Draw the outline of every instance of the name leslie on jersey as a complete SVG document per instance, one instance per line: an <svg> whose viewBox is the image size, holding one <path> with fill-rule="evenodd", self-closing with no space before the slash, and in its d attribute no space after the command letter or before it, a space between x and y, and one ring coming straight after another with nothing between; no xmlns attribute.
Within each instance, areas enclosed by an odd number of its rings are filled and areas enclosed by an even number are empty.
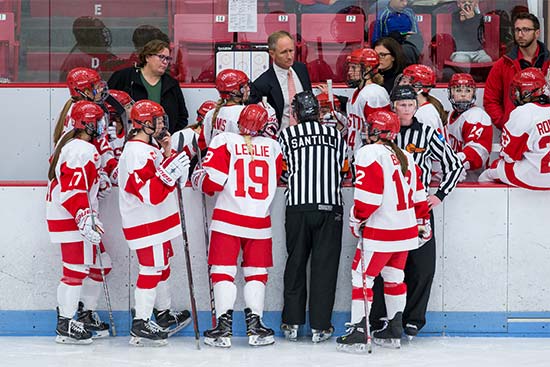
<svg viewBox="0 0 550 367"><path fill-rule="evenodd" d="M290 146L294 149L314 145L324 145L332 147L337 149L337 141L336 137L325 135L310 135L308 136L302 136L292 137L290 140Z"/></svg>
<svg viewBox="0 0 550 367"><path fill-rule="evenodd" d="M265 145L260 145L252 144L252 148L253 150L254 151L250 152L249 151L247 144L235 144L235 155L250 155L250 153L254 156L259 157L270 157L270 155L269 146Z"/></svg>

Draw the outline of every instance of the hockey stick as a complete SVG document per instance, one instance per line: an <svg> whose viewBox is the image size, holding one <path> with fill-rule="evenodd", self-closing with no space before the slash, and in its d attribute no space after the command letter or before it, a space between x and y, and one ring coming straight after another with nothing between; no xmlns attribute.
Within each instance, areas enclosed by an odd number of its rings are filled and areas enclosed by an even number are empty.
<svg viewBox="0 0 550 367"><path fill-rule="evenodd" d="M211 317L212 327L216 327L217 322L216 317L216 313L214 295L214 290L212 281L211 276L211 265L208 264L208 275L209 291L210 301ZM206 197L204 193L201 193L202 198L203 210L204 232L205 241L206 257L208 262L209 248L209 233L207 217ZM193 150L194 148L197 153L198 161L197 163L200 169L202 167L202 160L201 151L199 147L195 135L192 141Z"/></svg>
<svg viewBox="0 0 550 367"><path fill-rule="evenodd" d="M369 354L372 353L372 339L371 335L369 319L370 309L368 302L368 298L366 276L366 267L364 253L364 249L363 244L362 237L359 237L359 242L361 254L361 273L363 288L364 303L365 321L365 342L367 346L367 351ZM360 233L364 232L363 231L363 224L361 227Z"/></svg>
<svg viewBox="0 0 550 367"><path fill-rule="evenodd" d="M200 337L199 333L196 300L194 293L194 286L192 274L191 260L190 256L188 238L187 234L183 202L183 195L180 183L185 182L186 178L181 177L177 183L177 189L180 219L184 249L189 292L191 307L195 337L197 350L200 350ZM178 145L178 152L182 152L183 142L183 135L182 133Z"/></svg>
<svg viewBox="0 0 550 367"><path fill-rule="evenodd" d="M98 244L94 244L97 248L97 255L100 268L100 272L102 280L103 288L107 306L110 326L112 335L114 338L117 335L113 315L109 292L102 260L100 243L96 243ZM92 225L96 230L95 218L91 204L89 190L88 182L87 178L86 173L83 168L83 174L85 182L87 199L92 221Z"/></svg>

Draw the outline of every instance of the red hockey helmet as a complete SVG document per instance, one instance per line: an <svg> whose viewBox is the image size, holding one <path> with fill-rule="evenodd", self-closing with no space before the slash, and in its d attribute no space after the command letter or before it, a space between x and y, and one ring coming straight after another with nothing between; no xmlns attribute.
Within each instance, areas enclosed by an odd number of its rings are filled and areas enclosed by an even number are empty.
<svg viewBox="0 0 550 367"><path fill-rule="evenodd" d="M429 90L435 86L435 79L436 81L435 73L433 69L425 65L419 64L415 64L407 66L404 70L398 84L410 84L415 88L420 89L424 92L429 92Z"/></svg>
<svg viewBox="0 0 550 367"><path fill-rule="evenodd" d="M243 96L244 92L243 88L249 84L249 78L243 71L235 69L224 69L217 75L215 83L217 89L222 99L228 99L232 97L232 96L241 97Z"/></svg>
<svg viewBox="0 0 550 367"><path fill-rule="evenodd" d="M74 105L71 111L71 117L73 121L75 129L84 129L90 136L95 137L102 136L105 131L105 112L100 106L93 102L89 101L77 101Z"/></svg>
<svg viewBox="0 0 550 367"><path fill-rule="evenodd" d="M523 104L539 100L544 94L544 89L546 82L545 78L540 69L533 67L529 67L515 74L511 83L510 96L516 106L523 105Z"/></svg>
<svg viewBox="0 0 550 367"><path fill-rule="evenodd" d="M463 112L467 110L474 105L476 98L476 86L475 82L473 78L470 74L466 73L455 73L451 78L448 85L448 97L450 102L455 110L459 112ZM469 99L462 101L457 101L456 93L465 88L471 88L471 97Z"/></svg>
<svg viewBox="0 0 550 367"><path fill-rule="evenodd" d="M255 104L247 105L241 112L238 121L240 133L243 135L247 135L256 136L260 134L268 120L268 113L266 109L259 105Z"/></svg>
<svg viewBox="0 0 550 367"><path fill-rule="evenodd" d="M376 111L367 116L368 130L368 136L376 136L376 137L388 140L394 140L397 134L400 130L400 122L398 117L396 113L388 111Z"/></svg>
<svg viewBox="0 0 550 367"><path fill-rule="evenodd" d="M365 48L359 49L354 50L348 55L346 59L347 63L359 64L364 66L368 66L375 70L374 73L378 67L379 63L379 56L377 52L370 48Z"/></svg>
<svg viewBox="0 0 550 367"><path fill-rule="evenodd" d="M215 108L216 107L216 103L215 101L207 100L201 104L197 111L197 122L202 122L207 112Z"/></svg>
<svg viewBox="0 0 550 367"><path fill-rule="evenodd" d="M126 109L128 105L132 105L135 103L134 102L130 95L124 91L116 90L111 89L110 91L109 89L109 94L113 97ZM116 113L116 109L110 104L107 102L105 102L105 105L111 114L112 114Z"/></svg>
<svg viewBox="0 0 550 367"><path fill-rule="evenodd" d="M108 90L106 82L102 80L98 72L92 69L83 67L77 67L70 70L67 76L67 83L71 97L82 97L88 100L91 100L95 102L103 102L108 95ZM86 89L92 93L93 98L85 94Z"/></svg>
<svg viewBox="0 0 550 367"><path fill-rule="evenodd" d="M329 100L329 98L328 93L321 93L316 96L316 97L319 103L321 109L326 108L332 108L332 106ZM334 102L334 108L337 110L341 109L340 108L340 102L338 98L335 97L333 98Z"/></svg>
<svg viewBox="0 0 550 367"><path fill-rule="evenodd" d="M142 129L146 123L151 123L148 125L151 130L155 131L157 126L157 122L162 122L165 128L168 128L168 119L162 106L155 102L148 100L140 100L133 105L131 112L130 117L132 121L132 126L137 129Z"/></svg>

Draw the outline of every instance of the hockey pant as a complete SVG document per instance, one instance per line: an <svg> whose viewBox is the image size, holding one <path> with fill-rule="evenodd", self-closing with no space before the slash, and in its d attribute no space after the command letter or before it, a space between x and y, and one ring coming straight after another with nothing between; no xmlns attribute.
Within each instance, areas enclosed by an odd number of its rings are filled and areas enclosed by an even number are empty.
<svg viewBox="0 0 550 367"><path fill-rule="evenodd" d="M170 258L173 254L171 242L167 241L162 244L154 245L136 250L139 266L139 270L135 293L135 319L147 320L151 318L153 308L160 310L166 310L171 308L171 298L170 289L167 281L170 275Z"/></svg>
<svg viewBox="0 0 550 367"><path fill-rule="evenodd" d="M85 310L95 310L101 293L102 285L102 278L96 246L86 241L70 243L62 243L61 248L63 267L63 275L58 286L57 293L57 301L60 315L71 319L77 311L79 300L83 302ZM101 262L104 267L104 274L107 275L112 270L111 259L105 249L103 243L100 243L101 255Z"/></svg>
<svg viewBox="0 0 550 367"><path fill-rule="evenodd" d="M407 251L388 253L365 251L364 258L366 265L366 291L370 310L372 303L372 298L373 294L372 289L375 277L380 274L384 280L384 297L389 319L393 319L396 313L404 310L406 299L407 286L404 282L404 269L408 253ZM351 323L355 324L360 322L365 315L364 295L361 260L361 249L357 247L352 266L352 292Z"/></svg>

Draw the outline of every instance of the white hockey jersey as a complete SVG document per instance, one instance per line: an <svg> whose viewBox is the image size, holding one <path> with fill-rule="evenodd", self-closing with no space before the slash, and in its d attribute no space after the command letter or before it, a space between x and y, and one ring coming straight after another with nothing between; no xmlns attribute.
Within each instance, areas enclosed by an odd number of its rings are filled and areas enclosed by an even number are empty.
<svg viewBox="0 0 550 367"><path fill-rule="evenodd" d="M156 175L157 169L165 158L159 148L139 140L130 140L126 144L119 161L119 204L122 221L123 233L131 249L137 249L165 242L182 234L176 193L174 192L175 186L168 186Z"/></svg>
<svg viewBox="0 0 550 367"><path fill-rule="evenodd" d="M56 177L48 183L48 188L46 198L46 216L51 243L66 243L83 241L75 220L78 210L91 208L97 212L98 208L97 194L99 189L98 172L100 168L100 157L94 145L81 139L72 139L62 148L59 157L55 170Z"/></svg>
<svg viewBox="0 0 550 367"><path fill-rule="evenodd" d="M183 129L175 132L171 135L171 144L172 150L180 151L180 142L181 144L181 151L185 151L187 155L191 158L197 154L197 153L193 145L193 139L195 139L200 150L201 149L205 149L204 142L200 142L201 135L192 128L191 127L187 127Z"/></svg>
<svg viewBox="0 0 550 367"><path fill-rule="evenodd" d="M357 89L353 93L352 97L348 99L347 106L347 120L348 132L347 141L349 152L350 159L356 151L362 146L361 133L364 129L366 133L366 119L368 115L377 110L390 110L390 101L388 93L384 88L377 84L372 83L364 86L361 90Z"/></svg>
<svg viewBox="0 0 550 367"><path fill-rule="evenodd" d="M202 191L209 194L219 191L213 213L210 229L216 231L244 238L263 239L271 238L272 234L270 214L270 206L275 195L278 181L282 171L282 158L281 149L277 141L263 137L252 137L250 147L243 136L228 132L217 135L212 141L204 162L204 167L207 173L202 186ZM249 154L250 148L254 155Z"/></svg>
<svg viewBox="0 0 550 367"><path fill-rule="evenodd" d="M468 170L476 170L486 167L491 149L493 133L491 120L488 114L482 108L474 106L460 114L455 111L449 113L447 125L445 127L449 144L455 152L460 153L464 167Z"/></svg>
<svg viewBox="0 0 550 367"><path fill-rule="evenodd" d="M426 124L430 126L436 130L440 134L444 136L445 131L444 128L443 123L439 114L437 110L433 104L429 102L427 102L419 106L414 116L417 118L420 123Z"/></svg>
<svg viewBox="0 0 550 367"><path fill-rule="evenodd" d="M511 112L510 117L504 126L501 139L502 150L500 159L496 168L498 177L502 182L512 185L529 189L550 189L550 104L543 105L536 103L529 103L518 107Z"/></svg>
<svg viewBox="0 0 550 367"><path fill-rule="evenodd" d="M419 168L414 164L414 159L410 153L404 152L408 161L408 171L403 176L399 160L390 147L382 144L371 144L363 146L355 155L355 163L356 175L354 195L355 217L366 222L361 236L365 250L377 252L395 252L416 249L419 243L418 236L417 218L429 219L429 210Z"/></svg>

